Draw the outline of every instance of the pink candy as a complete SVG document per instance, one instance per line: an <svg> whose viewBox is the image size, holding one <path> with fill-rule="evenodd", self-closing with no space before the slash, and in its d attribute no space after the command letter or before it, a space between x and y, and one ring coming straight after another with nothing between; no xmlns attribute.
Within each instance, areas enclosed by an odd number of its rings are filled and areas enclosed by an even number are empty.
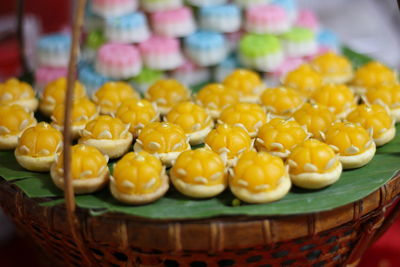
<svg viewBox="0 0 400 267"><path fill-rule="evenodd" d="M168 22L184 22L192 18L192 14L191 9L186 7L176 9L172 10L160 11L156 12L151 15L151 19L153 24L160 24Z"/></svg>
<svg viewBox="0 0 400 267"><path fill-rule="evenodd" d="M132 45L111 43L104 45L98 50L98 54L97 56L100 61L105 64L116 65L122 66L132 64L140 61L140 55L138 50Z"/></svg>
<svg viewBox="0 0 400 267"><path fill-rule="evenodd" d="M140 50L143 54L150 53L173 53L179 51L180 49L179 41L178 40L174 38L157 36L152 36L147 40L139 44L139 48Z"/></svg>
<svg viewBox="0 0 400 267"><path fill-rule="evenodd" d="M39 88L37 89L41 89L49 83L59 78L68 76L67 75L67 68L62 68L64 67L59 68L45 67L40 67L36 69L35 74L35 78L36 84Z"/></svg>
<svg viewBox="0 0 400 267"><path fill-rule="evenodd" d="M271 5L262 5L264 6L259 6L253 7L247 10L246 15L246 19L247 19L249 23L274 23L279 22L283 20L288 20L286 12L282 7Z"/></svg>
<svg viewBox="0 0 400 267"><path fill-rule="evenodd" d="M289 72L295 69L305 62L304 61L302 58L287 58L272 74L275 78L279 78L283 77Z"/></svg>
<svg viewBox="0 0 400 267"><path fill-rule="evenodd" d="M309 10L303 9L305 10L300 10L299 14L295 23L296 26L310 29L314 31L317 31L319 28L319 22L315 14L315 13L310 10Z"/></svg>

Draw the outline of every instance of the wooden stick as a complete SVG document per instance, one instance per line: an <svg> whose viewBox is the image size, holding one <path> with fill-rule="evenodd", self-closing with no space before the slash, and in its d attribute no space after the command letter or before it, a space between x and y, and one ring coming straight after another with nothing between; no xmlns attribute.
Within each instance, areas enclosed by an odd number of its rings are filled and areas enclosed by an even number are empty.
<svg viewBox="0 0 400 267"><path fill-rule="evenodd" d="M22 70L22 76L26 75L29 71L25 53L25 48L24 27L24 14L25 0L18 0L17 3L17 37L19 44L20 61Z"/></svg>
<svg viewBox="0 0 400 267"><path fill-rule="evenodd" d="M73 102L74 88L76 73L76 68L79 49L79 42L84 15L86 0L78 0L77 3L73 26L72 39L68 69L67 83L67 87L65 99L64 128L64 141L63 150L64 156L63 160L64 176L64 183L65 187L64 191L64 195L66 203L67 215L71 233L77 247L81 253L86 266L92 266L94 263L93 258L83 242L82 234L80 230L80 225L75 213L76 208L74 192L72 184L71 171L71 147L72 143L71 124L71 117Z"/></svg>

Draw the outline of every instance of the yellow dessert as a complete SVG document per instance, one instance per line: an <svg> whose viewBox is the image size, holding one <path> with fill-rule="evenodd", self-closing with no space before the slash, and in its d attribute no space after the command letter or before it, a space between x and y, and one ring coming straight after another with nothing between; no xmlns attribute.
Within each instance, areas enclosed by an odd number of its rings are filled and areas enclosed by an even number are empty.
<svg viewBox="0 0 400 267"><path fill-rule="evenodd" d="M371 132L375 142L376 146L381 146L387 143L393 139L395 135L396 130L394 125L395 121L390 115L386 108L379 105L373 104L370 105L366 104L361 104L363 105L358 105L356 109L355 109L348 115L346 119L350 122L361 125L363 127L367 130Z"/></svg>
<svg viewBox="0 0 400 267"><path fill-rule="evenodd" d="M284 87L275 88L267 89L262 93L261 98L261 103L273 116L287 118L291 116L294 112L302 106L305 101L304 97L296 90Z"/></svg>
<svg viewBox="0 0 400 267"><path fill-rule="evenodd" d="M310 189L317 189L325 187L334 183L339 180L342 170L342 165L338 157L330 146L315 139L309 139L295 147L289 156L287 162L289 165L289 169L290 177L293 183L294 184L300 187Z"/></svg>
<svg viewBox="0 0 400 267"><path fill-rule="evenodd" d="M259 97L265 88L265 86L262 81L259 75L255 72L250 70L244 69L237 69L227 76L223 82L226 87L236 90L239 94L241 103L242 102L256 103L259 102Z"/></svg>
<svg viewBox="0 0 400 267"><path fill-rule="evenodd" d="M15 152L16 159L21 166L26 169L32 171L46 172L49 171L51 166L62 149L62 136L61 132L54 128L49 123L42 122L25 130L19 139Z"/></svg>
<svg viewBox="0 0 400 267"><path fill-rule="evenodd" d="M39 107L40 111L45 115L49 117L51 116L56 106L60 104L64 103L67 87L67 82L65 78L60 78L52 82L47 85L44 90L40 100ZM74 85L74 99L78 99L86 97L86 92L84 86L77 80Z"/></svg>
<svg viewBox="0 0 400 267"><path fill-rule="evenodd" d="M86 127L81 132L81 138L79 139L79 143L96 147L98 149L104 154L111 158L117 158L121 156L128 151L133 139L132 135L129 131L131 125L123 123L120 119L116 118L106 115L102 115L87 123Z"/></svg>
<svg viewBox="0 0 400 267"><path fill-rule="evenodd" d="M146 152L142 151L143 152L131 152L126 155L114 165L113 174L111 177L110 189L113 196L119 201L127 204L138 205L150 203L155 201L163 196L167 191L169 187L168 177L162 164L158 158Z"/></svg>
<svg viewBox="0 0 400 267"><path fill-rule="evenodd" d="M205 140L206 147L210 148L211 150L220 155L223 160L227 162L228 166L233 166L236 162L239 156L244 152L252 148L253 142L248 134L246 130L238 126L234 126L226 124L220 124L213 130L208 134Z"/></svg>
<svg viewBox="0 0 400 267"><path fill-rule="evenodd" d="M364 99L367 103L374 104L378 104L383 106L387 105L393 118L398 122L400 121L400 84L383 84L378 86L370 88L366 93Z"/></svg>
<svg viewBox="0 0 400 267"><path fill-rule="evenodd" d="M76 144L71 149L71 170L70 170L74 192L76 194L85 194L94 192L100 190L108 183L109 177L109 170L107 164L108 158L101 153L97 148L80 144ZM65 186L64 182L63 153L59 156L51 167L50 174L54 183L59 189L64 190Z"/></svg>
<svg viewBox="0 0 400 267"><path fill-rule="evenodd" d="M350 89L346 85L342 85L328 84L323 86L316 90L312 97L312 102L321 105L328 107L338 118L345 118L350 111L356 107L358 99L354 97L354 95Z"/></svg>
<svg viewBox="0 0 400 267"><path fill-rule="evenodd" d="M28 128L36 125L36 120L32 111L25 109L18 105L15 104L11 105L0 105L0 150L14 149L17 145L19 136Z"/></svg>
<svg viewBox="0 0 400 267"><path fill-rule="evenodd" d="M257 137L255 144L258 151L265 151L271 153L272 155L284 158L288 157L290 155L290 151L297 145L309 138L309 133L294 120L292 119L287 119L275 118L270 121L262 126L259 131Z"/></svg>
<svg viewBox="0 0 400 267"><path fill-rule="evenodd" d="M130 124L130 131L136 139L139 133L144 127L151 122L158 121L160 120L159 114L156 109L155 105L146 100L136 100L132 99L130 100L124 101L118 109L116 113L116 117L117 117L127 124Z"/></svg>
<svg viewBox="0 0 400 267"><path fill-rule="evenodd" d="M302 126L306 127L307 131L311 133L314 138L321 139L323 134L327 129L335 120L336 118L333 112L332 112L325 106L313 104L306 103L298 110L293 114L294 119Z"/></svg>
<svg viewBox="0 0 400 267"><path fill-rule="evenodd" d="M292 71L287 74L283 81L283 85L296 90L306 97L310 97L314 92L317 89L322 85L322 78L320 74L314 70L309 64L304 64Z"/></svg>
<svg viewBox="0 0 400 267"><path fill-rule="evenodd" d="M173 106L180 102L186 101L190 99L190 93L188 89L182 84L176 80L172 79L164 79L156 82L149 88L145 94L145 98L149 101L157 104L158 109L161 115L165 115L170 111Z"/></svg>
<svg viewBox="0 0 400 267"><path fill-rule="evenodd" d="M160 158L163 164L170 165L173 163L181 152L185 151L190 149L190 145L183 129L179 126L175 124L167 122L152 122L145 126L140 133L138 137L134 146L135 152L139 152L143 150Z"/></svg>
<svg viewBox="0 0 400 267"><path fill-rule="evenodd" d="M185 133L189 138L190 145L194 145L203 143L205 138L213 128L214 122L204 108L191 102L187 101L176 104L168 113L165 118L167 121L181 126Z"/></svg>
<svg viewBox="0 0 400 267"><path fill-rule="evenodd" d="M275 201L284 197L290 189L291 183L287 170L281 158L273 156L268 153L264 152L247 151L242 154L234 168L230 169L229 182L230 189L235 196L241 200L248 203L265 203Z"/></svg>
<svg viewBox="0 0 400 267"><path fill-rule="evenodd" d="M74 101L71 114L71 130L73 138L75 139L79 137L80 133L85 127L88 122L96 118L99 113L97 108L95 104L86 98L81 98ZM64 127L64 120L65 104L58 104L55 108L51 117L52 121L52 126L61 131L63 131Z"/></svg>
<svg viewBox="0 0 400 267"><path fill-rule="evenodd" d="M130 99L140 99L140 95L136 92L132 86L125 82L107 82L101 87L93 94L92 98L96 105L100 106L100 113L104 115L108 115L115 114L118 108L123 101Z"/></svg>
<svg viewBox="0 0 400 267"><path fill-rule="evenodd" d="M238 104L230 106L222 111L221 115L218 121L220 124L225 123L230 125L239 126L246 130L251 137L256 137L258 130L263 124L267 122L267 116L265 112L261 106L257 104L251 103L238 103Z"/></svg>
<svg viewBox="0 0 400 267"><path fill-rule="evenodd" d="M341 84L349 82L353 77L353 70L351 62L345 57L341 55L337 54L333 52L329 52L318 56L310 62L311 65L316 71L320 73L325 84Z"/></svg>
<svg viewBox="0 0 400 267"><path fill-rule="evenodd" d="M353 90L358 94L363 94L370 88L378 86L382 84L390 84L397 83L397 73L381 63L375 61L371 61L358 69L355 73L354 78L351 83Z"/></svg>
<svg viewBox="0 0 400 267"><path fill-rule="evenodd" d="M179 155L170 172L171 176L171 180L177 190L187 196L195 198L206 198L215 196L224 191L228 183L227 174L225 170L225 165L222 159L217 154L210 150L204 149L197 149L183 152Z"/></svg>
<svg viewBox="0 0 400 267"><path fill-rule="evenodd" d="M6 104L10 105L14 104L19 105L28 109L31 111L35 111L37 108L39 103L35 96L35 94L31 86L27 83L17 80L19 79L11 78L6 81L0 85L0 105Z"/></svg>
<svg viewBox="0 0 400 267"><path fill-rule="evenodd" d="M344 169L348 169L357 168L366 165L373 157L376 151L376 147L372 137L363 127L350 123L336 122L329 127L325 135L325 143L331 146L336 153L338 153L339 157Z"/></svg>
<svg viewBox="0 0 400 267"><path fill-rule="evenodd" d="M196 96L196 103L205 108L214 119L218 118L220 115L222 110L226 108L231 105L237 104L240 100L238 91L230 88L222 84L214 83L209 84L201 89Z"/></svg>

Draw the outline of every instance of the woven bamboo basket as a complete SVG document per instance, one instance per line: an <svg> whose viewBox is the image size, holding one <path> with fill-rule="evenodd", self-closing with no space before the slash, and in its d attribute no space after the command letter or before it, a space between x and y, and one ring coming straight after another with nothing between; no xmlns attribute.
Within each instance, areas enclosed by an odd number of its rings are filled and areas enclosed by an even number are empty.
<svg viewBox="0 0 400 267"><path fill-rule="evenodd" d="M49 207L39 205L49 199L29 198L16 186L0 177L0 205L13 220L21 232L31 238L43 252L56 266L124 266L128 267L163 266L180 267L184 266L197 267L244 266L270 267L279 266L356 266L364 251L378 238L383 234L400 213L400 173L383 186L362 200L325 212L288 216L265 217L261 216L238 216L220 217L198 220L164 220L148 219L117 213L109 213L99 216L92 216L86 209L76 209L74 194L70 174L70 148L71 144L70 117L73 93L72 86L74 79L80 32L86 0L77 0L67 87L64 133L64 153L65 205Z"/></svg>

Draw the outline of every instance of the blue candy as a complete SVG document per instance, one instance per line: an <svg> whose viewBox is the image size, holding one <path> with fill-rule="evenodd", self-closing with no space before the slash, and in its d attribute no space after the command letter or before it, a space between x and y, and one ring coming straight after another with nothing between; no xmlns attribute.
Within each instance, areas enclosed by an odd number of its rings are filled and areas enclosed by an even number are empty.
<svg viewBox="0 0 400 267"><path fill-rule="evenodd" d="M225 38L222 34L215 32L211 31L201 30L185 38L185 44L188 48L192 49L203 50L209 50L224 47L225 45Z"/></svg>
<svg viewBox="0 0 400 267"><path fill-rule="evenodd" d="M336 34L335 35L332 31L325 29L324 29L319 32L317 37L319 44L335 50L339 48L340 47L340 43L338 38Z"/></svg>
<svg viewBox="0 0 400 267"><path fill-rule="evenodd" d="M240 10L238 7L238 6L231 4L225 4L227 5L211 6L202 7L200 10L200 16L239 16L240 14Z"/></svg>
<svg viewBox="0 0 400 267"><path fill-rule="evenodd" d="M142 27L142 26L147 24L146 18L144 14L140 12L136 12L124 16L112 18L107 19L106 22L107 26L114 28L125 29L130 29L138 27Z"/></svg>
<svg viewBox="0 0 400 267"><path fill-rule="evenodd" d="M68 52L71 46L71 38L69 35L63 34L50 34L52 35L47 35L40 38L37 44L39 50L43 52Z"/></svg>
<svg viewBox="0 0 400 267"><path fill-rule="evenodd" d="M91 94L105 83L113 80L102 75L96 72L93 65L85 62L83 62L79 64L78 71L78 75L79 79L85 86L88 91L89 94Z"/></svg>

